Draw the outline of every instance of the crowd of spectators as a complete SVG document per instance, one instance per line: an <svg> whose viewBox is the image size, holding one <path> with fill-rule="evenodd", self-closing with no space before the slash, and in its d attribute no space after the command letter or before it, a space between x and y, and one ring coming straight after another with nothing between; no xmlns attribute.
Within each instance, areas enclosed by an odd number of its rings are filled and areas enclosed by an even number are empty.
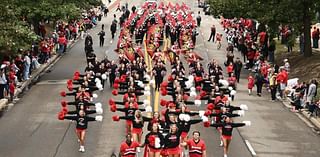
<svg viewBox="0 0 320 157"><path fill-rule="evenodd" d="M57 22L55 27L52 32L47 32L47 24L44 22L40 22L39 28L40 32L39 34L40 38L39 42L30 43L30 49L26 50L19 49L17 55L9 56L4 56L1 63L0 72L0 99L7 98L11 101L15 100L14 99L14 95L16 88L20 87L22 83L28 80L32 77L32 73L42 65L48 63L54 54L61 55L65 53L67 48L67 45L79 38L83 39L87 31L97 25L97 22L101 20L102 13L100 8L95 8L87 11L83 13L81 18L75 20L71 20L67 22L62 20Z"/></svg>

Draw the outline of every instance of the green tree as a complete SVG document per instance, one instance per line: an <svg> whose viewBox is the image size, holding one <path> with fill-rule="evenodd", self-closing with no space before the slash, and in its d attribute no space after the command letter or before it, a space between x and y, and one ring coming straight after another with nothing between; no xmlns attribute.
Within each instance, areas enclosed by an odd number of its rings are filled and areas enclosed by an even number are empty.
<svg viewBox="0 0 320 157"><path fill-rule="evenodd" d="M315 19L316 12L319 11L320 5L320 0L256 0L209 0L210 5L214 8L213 13L215 15L222 15L228 18L238 17L251 18L257 20L262 24L266 24L270 33L271 37L274 37L278 31L278 26L283 25L289 25L295 29L296 35L300 32L305 33L305 47L305 51L304 56L309 57L312 55L310 31L311 22Z"/></svg>

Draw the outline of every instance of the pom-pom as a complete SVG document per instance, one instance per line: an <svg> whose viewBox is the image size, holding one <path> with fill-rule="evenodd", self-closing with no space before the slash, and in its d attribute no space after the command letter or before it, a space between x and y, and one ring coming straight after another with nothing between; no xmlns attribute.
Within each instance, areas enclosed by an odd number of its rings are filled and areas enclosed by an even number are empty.
<svg viewBox="0 0 320 157"><path fill-rule="evenodd" d="M109 102L110 107L112 105L116 105L114 100L111 98L110 97Z"/></svg>
<svg viewBox="0 0 320 157"><path fill-rule="evenodd" d="M118 83L114 83L113 85L114 89L118 89L119 88L119 84Z"/></svg>
<svg viewBox="0 0 320 157"><path fill-rule="evenodd" d="M101 108L96 108L96 113L98 114L102 114L103 113L103 109Z"/></svg>
<svg viewBox="0 0 320 157"><path fill-rule="evenodd" d="M113 121L119 121L120 119L120 117L116 115L114 116L112 116Z"/></svg>
<svg viewBox="0 0 320 157"><path fill-rule="evenodd" d="M248 110L248 106L244 104L241 104L240 107L240 109L244 110Z"/></svg>
<svg viewBox="0 0 320 157"><path fill-rule="evenodd" d="M209 110L213 110L214 108L214 104L213 103L209 103L207 106L208 111Z"/></svg>
<svg viewBox="0 0 320 157"><path fill-rule="evenodd" d="M95 108L102 108L102 104L99 102L97 103L95 103Z"/></svg>
<svg viewBox="0 0 320 157"><path fill-rule="evenodd" d="M112 105L111 107L110 105L110 111L112 112L116 112L117 108L116 105Z"/></svg>
<svg viewBox="0 0 320 157"><path fill-rule="evenodd" d="M152 112L152 107L150 106L146 106L145 111L148 112Z"/></svg>
<svg viewBox="0 0 320 157"><path fill-rule="evenodd" d="M197 86L196 89L198 91L199 91L203 88L201 86Z"/></svg>
<svg viewBox="0 0 320 157"><path fill-rule="evenodd" d="M207 121L203 123L204 125L204 127L210 127L210 123L211 122Z"/></svg>
<svg viewBox="0 0 320 157"><path fill-rule="evenodd" d="M168 82L164 81L161 83L161 87L167 87L168 86Z"/></svg>
<svg viewBox="0 0 320 157"><path fill-rule="evenodd" d="M208 110L206 112L205 110L204 116L209 117L212 113L212 111Z"/></svg>
<svg viewBox="0 0 320 157"><path fill-rule="evenodd" d="M93 98L98 98L98 95L94 93L92 95Z"/></svg>
<svg viewBox="0 0 320 157"><path fill-rule="evenodd" d="M64 118L65 114L63 112L59 112L58 115L58 119L60 120L64 120Z"/></svg>
<svg viewBox="0 0 320 157"><path fill-rule="evenodd" d="M61 101L61 106L64 107L68 106L67 105L67 102L64 100Z"/></svg>
<svg viewBox="0 0 320 157"><path fill-rule="evenodd" d="M113 91L112 89L112 94L115 96L119 95L118 94L118 90L114 89Z"/></svg>
<svg viewBox="0 0 320 157"><path fill-rule="evenodd" d="M162 106L166 106L167 105L167 101L163 99L160 100L160 105Z"/></svg>
<svg viewBox="0 0 320 157"><path fill-rule="evenodd" d="M101 76L103 80L106 80L107 79L107 75L106 74L102 74L102 76Z"/></svg>
<svg viewBox="0 0 320 157"><path fill-rule="evenodd" d="M103 120L103 116L101 115L99 115L95 117L95 120L99 122L101 122Z"/></svg>
<svg viewBox="0 0 320 157"><path fill-rule="evenodd" d="M162 96L166 96L167 94L167 90L162 90L161 93Z"/></svg>
<svg viewBox="0 0 320 157"><path fill-rule="evenodd" d="M66 96L66 92L65 91L61 91L60 94L60 96L65 97Z"/></svg>

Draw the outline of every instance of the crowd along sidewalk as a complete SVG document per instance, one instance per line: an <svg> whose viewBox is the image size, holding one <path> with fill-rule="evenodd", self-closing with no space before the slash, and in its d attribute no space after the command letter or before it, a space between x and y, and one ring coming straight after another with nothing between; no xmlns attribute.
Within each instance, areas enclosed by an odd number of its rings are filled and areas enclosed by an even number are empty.
<svg viewBox="0 0 320 157"><path fill-rule="evenodd" d="M23 82L22 83L18 88L16 88L14 95L14 100L17 100L19 95L23 92L27 90L32 84L36 82L39 78L40 77L56 63L58 62L61 57L63 57L63 55L54 54L47 63L42 64L41 66L33 71L32 72L32 77L29 79ZM8 104L12 103L6 98L2 99L0 99L0 117L2 116L5 111L7 111L7 110L10 105ZM109 10L115 7L118 2L119 4L120 0L114 0L110 3L104 1L105 5L107 6ZM73 40L68 43L67 47L67 51L73 47L79 40L82 40L79 35L76 40ZM90 29L89 32L91 31Z"/></svg>

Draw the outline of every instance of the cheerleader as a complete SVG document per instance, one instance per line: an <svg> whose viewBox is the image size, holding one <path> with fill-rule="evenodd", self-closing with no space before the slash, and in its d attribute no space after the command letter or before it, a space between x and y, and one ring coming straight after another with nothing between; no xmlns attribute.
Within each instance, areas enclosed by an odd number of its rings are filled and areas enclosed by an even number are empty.
<svg viewBox="0 0 320 157"><path fill-rule="evenodd" d="M251 124L251 122L249 121L243 121L243 123L233 123L231 118L229 117L225 117L224 122L220 123L216 123L209 125L212 127L222 127L222 135L224 150L224 157L227 157L228 152L230 143L232 139L232 134L233 128L245 126L250 126Z"/></svg>
<svg viewBox="0 0 320 157"><path fill-rule="evenodd" d="M84 110L80 110L78 114L74 116L65 116L65 113L60 112L58 117L60 121L61 120L67 119L76 121L76 133L79 140L80 146L79 151L81 152L85 152L84 143L86 131L88 124L88 122L93 121L102 121L103 117L100 115L96 116L95 118L87 116Z"/></svg>
<svg viewBox="0 0 320 157"><path fill-rule="evenodd" d="M150 121L151 119L152 118L145 117L141 115L141 111L140 110L136 110L134 114L134 117L121 116L121 117L118 116L114 116L113 119L115 121L119 121L121 119L128 120L132 122L132 127L131 132L133 139L133 141L139 142L140 143L141 141L142 131L144 124L145 121Z"/></svg>
<svg viewBox="0 0 320 157"><path fill-rule="evenodd" d="M180 139L181 133L178 129L177 125L176 124L172 124L170 127L169 133L165 136L164 143L164 148L165 148L168 155L168 157L180 157L181 152L180 147Z"/></svg>
<svg viewBox="0 0 320 157"><path fill-rule="evenodd" d="M141 146L145 146L145 153L149 154L148 155L148 157L160 157L161 150L164 144L164 138L162 134L160 133L159 128L160 130L159 124L155 123L153 123L151 127L151 129L149 133L145 136L145 143Z"/></svg>

